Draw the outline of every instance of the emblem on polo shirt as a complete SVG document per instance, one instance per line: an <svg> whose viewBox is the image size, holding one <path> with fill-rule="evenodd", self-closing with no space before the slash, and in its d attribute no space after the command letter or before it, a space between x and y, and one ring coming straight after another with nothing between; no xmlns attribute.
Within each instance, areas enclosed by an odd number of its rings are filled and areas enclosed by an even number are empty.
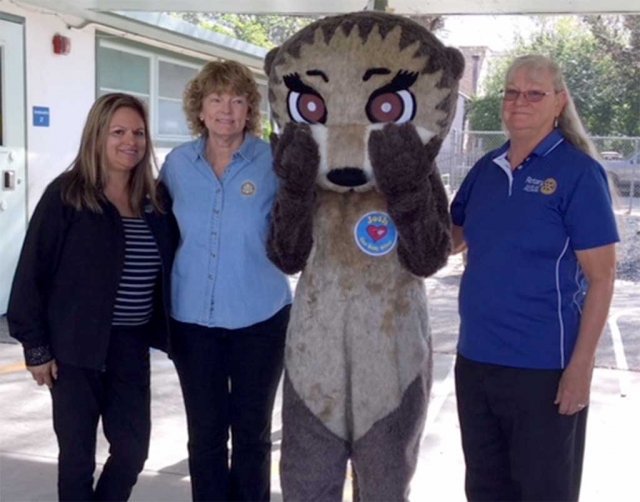
<svg viewBox="0 0 640 502"><path fill-rule="evenodd" d="M523 190L527 192L536 193L541 193L545 195L549 195L553 194L556 190L558 185L556 180L552 178L548 178L544 180L538 179L528 176L525 181L525 184Z"/></svg>
<svg viewBox="0 0 640 502"><path fill-rule="evenodd" d="M388 214L381 212L370 212L361 217L354 228L354 236L356 243L361 250L368 255L377 257L386 255L393 250L397 242L397 230L394 223Z"/></svg>
<svg viewBox="0 0 640 502"><path fill-rule="evenodd" d="M254 183L250 181L245 181L241 186L241 193L245 196L252 196L254 195L256 191L256 187Z"/></svg>
<svg viewBox="0 0 640 502"><path fill-rule="evenodd" d="M556 191L557 187L557 182L555 179L551 178L547 178L543 183L541 189L540 188L541 193L545 194L546 195L550 195L554 193Z"/></svg>

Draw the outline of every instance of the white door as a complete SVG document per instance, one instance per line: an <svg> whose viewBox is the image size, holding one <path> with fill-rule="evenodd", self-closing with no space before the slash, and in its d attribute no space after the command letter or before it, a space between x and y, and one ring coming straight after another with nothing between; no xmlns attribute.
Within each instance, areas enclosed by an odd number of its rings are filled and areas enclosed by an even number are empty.
<svg viewBox="0 0 640 502"><path fill-rule="evenodd" d="M0 316L6 313L11 285L25 233L27 220L26 207L25 116L24 47L24 27L21 23L0 19Z"/></svg>

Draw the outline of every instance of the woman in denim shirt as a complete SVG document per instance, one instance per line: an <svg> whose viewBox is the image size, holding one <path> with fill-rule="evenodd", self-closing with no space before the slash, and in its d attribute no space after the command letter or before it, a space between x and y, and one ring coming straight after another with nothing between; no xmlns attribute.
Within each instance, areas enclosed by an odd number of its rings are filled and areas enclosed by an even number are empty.
<svg viewBox="0 0 640 502"><path fill-rule="evenodd" d="M184 108L190 128L197 138L174 149L166 159L161 176L174 200L173 210L180 228L181 238L172 274L172 350L184 397L189 431L189 460L193 500L270 500L271 417L277 386L282 372L284 343L292 294L287 279L267 258L265 245L269 226L269 217L277 189L277 180L273 171L270 146L257 137L260 130L260 93L249 69L233 61L209 62L189 84L184 95ZM227 446L230 429L232 438L231 463Z"/></svg>

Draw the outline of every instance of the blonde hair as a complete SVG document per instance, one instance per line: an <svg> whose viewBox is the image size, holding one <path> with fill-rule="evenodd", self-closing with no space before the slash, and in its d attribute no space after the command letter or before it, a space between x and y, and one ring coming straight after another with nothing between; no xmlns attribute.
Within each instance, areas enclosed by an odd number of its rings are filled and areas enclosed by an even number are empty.
<svg viewBox="0 0 640 502"><path fill-rule="evenodd" d="M234 61L227 60L225 61L213 61L206 64L194 79L190 81L184 92L183 101L183 107L188 125L193 135L198 136L204 135L207 131L205 124L199 119L202 108L203 100L212 93L222 94L227 92L247 97L249 108L245 130L259 137L262 129L260 109L261 96L252 73L246 66Z"/></svg>
<svg viewBox="0 0 640 502"><path fill-rule="evenodd" d="M70 166L62 191L63 202L79 210L85 208L102 214L102 203L105 199L103 190L108 180L108 173L106 163L106 141L110 124L116 111L122 108L129 108L137 112L143 120L146 142L143 158L133 170L129 182L128 190L131 206L135 214L139 215L147 198L156 210L162 212L158 199L153 172L155 165L155 158L149 132L148 119L144 104L133 96L121 93L109 93L97 99L89 111L82 135L78 154Z"/></svg>
<svg viewBox="0 0 640 502"><path fill-rule="evenodd" d="M579 117L573 100L566 85L562 72L558 64L551 59L542 55L532 54L518 57L512 62L507 71L505 79L505 85L509 82L518 70L522 69L526 69L533 73L543 71L548 71L551 75L555 93L564 92L567 98L566 103L557 120L557 127L562 133L568 142L591 157L600 162L600 158L595 146L589 137Z"/></svg>

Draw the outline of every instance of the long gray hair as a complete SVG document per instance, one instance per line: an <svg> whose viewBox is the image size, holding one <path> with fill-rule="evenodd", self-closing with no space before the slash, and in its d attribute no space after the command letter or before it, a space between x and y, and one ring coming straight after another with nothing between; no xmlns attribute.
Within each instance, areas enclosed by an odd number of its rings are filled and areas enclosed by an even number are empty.
<svg viewBox="0 0 640 502"><path fill-rule="evenodd" d="M557 127L563 134L567 141L579 149L599 162L602 162L595 146L589 137L579 117L573 100L567 87L561 70L558 64L554 61L546 56L533 54L518 57L512 62L507 71L505 79L505 86L510 81L517 71L524 68L533 73L540 71L547 71L551 74L553 81L553 87L556 92L564 92L567 98L567 101L558 119Z"/></svg>

